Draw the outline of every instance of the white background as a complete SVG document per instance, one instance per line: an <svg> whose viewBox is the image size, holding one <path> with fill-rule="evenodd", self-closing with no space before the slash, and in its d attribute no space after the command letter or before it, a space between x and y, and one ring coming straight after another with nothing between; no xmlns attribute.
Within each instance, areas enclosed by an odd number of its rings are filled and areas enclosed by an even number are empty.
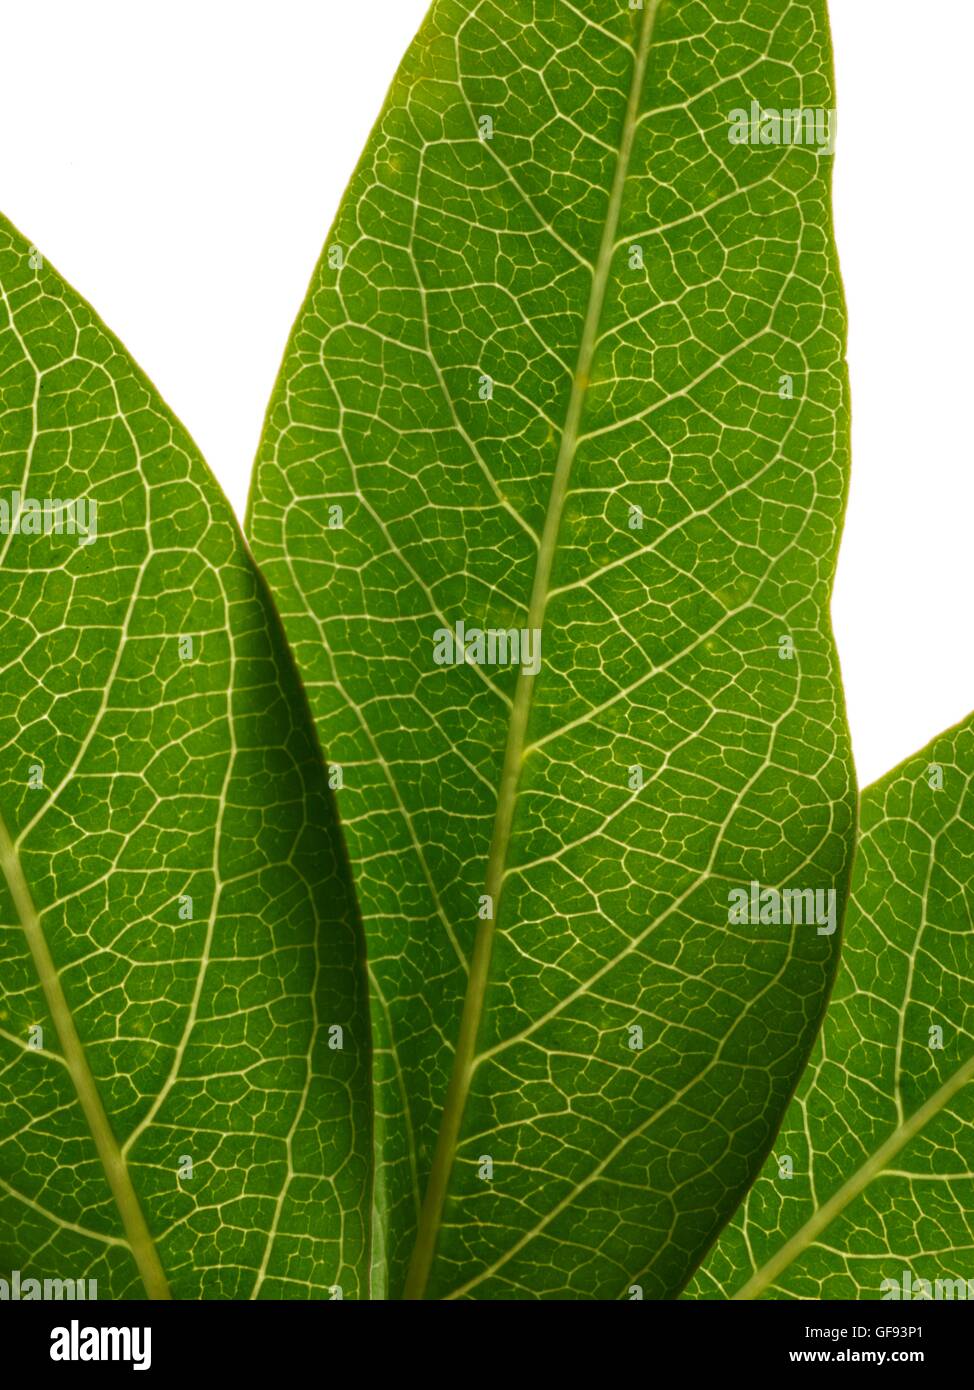
<svg viewBox="0 0 974 1390"><path fill-rule="evenodd" d="M427 6L424 0L0 0L0 207L117 332L195 438L242 517L261 421L287 336L335 210L396 67ZM860 779L867 783L974 708L974 542L974 448L971 437L974 299L970 126L974 7L971 1L831 0L838 83L837 232L849 307L855 467L833 610Z"/></svg>

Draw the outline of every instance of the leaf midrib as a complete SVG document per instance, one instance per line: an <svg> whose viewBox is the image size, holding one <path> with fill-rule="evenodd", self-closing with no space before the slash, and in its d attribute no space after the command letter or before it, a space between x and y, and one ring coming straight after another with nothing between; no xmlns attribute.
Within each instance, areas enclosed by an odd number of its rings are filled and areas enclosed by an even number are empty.
<svg viewBox="0 0 974 1390"><path fill-rule="evenodd" d="M41 925L41 921L4 819L0 813L0 863L23 930L72 1081L122 1222L128 1244L149 1299L170 1299L169 1286L153 1239L147 1225L126 1163L112 1129L90 1068Z"/></svg>
<svg viewBox="0 0 974 1390"><path fill-rule="evenodd" d="M799 1229L733 1296L733 1300L750 1300L760 1295L797 1258L814 1244L815 1240L852 1201L861 1194L873 1179L881 1174L904 1146L918 1134L954 1097L974 1076L974 1055L972 1055L910 1117L896 1127L887 1138L856 1171Z"/></svg>
<svg viewBox="0 0 974 1390"><path fill-rule="evenodd" d="M403 1294L406 1299L422 1299L428 1283L459 1134L474 1067L476 1041L481 1021L495 930L526 743L526 732L533 701L535 677L519 672L510 721L487 866L485 892L493 904L493 916L478 923L451 1076L446 1095L437 1142ZM648 0L634 57L633 72L615 172L598 256L596 260L574 377L551 488L527 616L527 628L542 630L551 576L570 475L579 440L579 432L614 254L616 239L654 25L661 0Z"/></svg>

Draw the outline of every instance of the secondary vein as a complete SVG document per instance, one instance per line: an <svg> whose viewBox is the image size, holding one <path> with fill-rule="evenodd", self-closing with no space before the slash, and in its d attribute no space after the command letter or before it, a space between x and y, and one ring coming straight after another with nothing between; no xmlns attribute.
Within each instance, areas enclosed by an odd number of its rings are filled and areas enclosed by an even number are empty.
<svg viewBox="0 0 974 1390"><path fill-rule="evenodd" d="M736 1301L753 1299L765 1290L799 1255L803 1253L845 1208L882 1172L907 1143L919 1133L932 1118L942 1110L964 1085L974 1077L974 1056L972 1056L921 1106L910 1117L897 1127L866 1161L742 1287L732 1296Z"/></svg>
<svg viewBox="0 0 974 1390"><path fill-rule="evenodd" d="M127 1240L147 1293L151 1299L169 1299L170 1291L154 1242L147 1225L125 1161L103 1106L41 925L40 919L4 819L0 815L0 861L15 908L18 913L73 1084L120 1215Z"/></svg>

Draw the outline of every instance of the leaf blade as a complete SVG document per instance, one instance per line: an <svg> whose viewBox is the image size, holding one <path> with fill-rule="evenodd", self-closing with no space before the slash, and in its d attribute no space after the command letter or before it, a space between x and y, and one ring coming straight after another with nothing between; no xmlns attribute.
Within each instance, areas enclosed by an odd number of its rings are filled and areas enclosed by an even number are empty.
<svg viewBox="0 0 974 1390"><path fill-rule="evenodd" d="M962 1136L970 1120L974 1051L971 1047L969 985L974 969L968 907L971 850L970 779L974 726L969 718L863 791L860 840L846 924L843 957L828 1014L810 1065L782 1125L772 1158L688 1291L695 1297L869 1298L898 1297L904 1271L928 1280L967 1278L964 1261L971 1236L970 1182L962 1152ZM792 1157L795 1178L780 1180L778 1156ZM930 1026L943 1028L942 1047L931 1047ZM942 768L943 788L930 785L933 768Z"/></svg>
<svg viewBox="0 0 974 1390"><path fill-rule="evenodd" d="M3 218L0 222L0 433L5 484L0 645L3 667L3 952L5 989L0 1164L0 1242L13 1267L39 1278L92 1278L112 1296L307 1296L340 1281L366 1289L368 1220L360 1214L369 1166L368 1024L359 982L362 944L312 725L276 617L225 502L188 437L92 311ZM26 524L52 498L63 526ZM330 1055L325 1027L344 1024L347 1050ZM329 1122L335 1133L315 1159L313 1135Z"/></svg>
<svg viewBox="0 0 974 1390"><path fill-rule="evenodd" d="M595 20L569 5L470 6L439 0L406 58L344 203L288 346L255 469L247 531L280 607L325 743L349 770L341 796L363 904L375 995L391 1289L437 1296L617 1296L673 1197L659 1149L683 1163L690 1136L636 1134L643 1115L665 1132L671 1107L650 1073L667 1059L671 1099L684 1089L659 1021L682 1028L695 1104L673 1103L686 1126L724 1052L745 1122L715 1142L738 1191L773 1137L757 1103L780 1115L815 1030L835 962L829 942L726 944L726 883L811 877L843 899L854 815L850 760L827 608L848 465L844 319L828 215L828 161L805 149L765 161L753 147L730 170L725 117L753 69L786 106L796 90L832 104L825 8L797 4L772 28L760 8L720 12L711 66L699 58L713 16L699 7L606 5ZM459 623L542 633L545 662L535 677L463 659L436 670L429 639ZM650 1283L659 1297L674 1290L731 1206L724 1188L699 1171L676 1199L690 1251L670 1249ZM760 1035L776 1011L793 1020L793 1039L774 1039L768 1068L746 1063L742 998ZM627 1179L634 1230L612 1204L617 1169L629 1165L649 1174L647 1194ZM639 1065L622 1069L627 1025L641 1020L654 1037ZM801 403L772 406L780 371L799 363ZM706 1004L679 981L681 952L708 984ZM580 1095L570 1059L576 1048L602 1080ZM579 1223L600 1249L564 1270ZM777 663L782 629L799 636L798 670ZM502 1193L477 1176L485 1155L505 1174ZM635 505L651 536L644 544L628 524ZM705 1013L718 1000L720 1023L706 1042ZM625 785L634 766L646 775L642 795ZM476 914L485 897L496 907L493 924ZM741 526L757 535L742 561Z"/></svg>

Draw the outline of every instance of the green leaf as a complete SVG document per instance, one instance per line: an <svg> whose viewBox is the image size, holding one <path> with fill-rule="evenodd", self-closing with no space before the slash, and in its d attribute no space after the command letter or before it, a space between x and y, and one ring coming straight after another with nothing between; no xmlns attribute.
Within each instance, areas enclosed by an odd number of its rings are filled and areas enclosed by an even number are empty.
<svg viewBox="0 0 974 1390"><path fill-rule="evenodd" d="M370 1048L359 927L311 719L275 616L230 511L189 437L92 311L4 219L0 219L0 736L4 751L0 781L0 971L0 1266L32 1278L95 1279L98 1297L327 1297L330 1285L365 1294L369 1266Z"/></svg>
<svg viewBox="0 0 974 1390"><path fill-rule="evenodd" d="M936 1280L963 1280L966 1291L938 1295L968 1297L974 1229L974 1178L971 1173L970 1130L974 1113L974 939L971 904L974 899L974 718L969 718L866 790L861 804L861 832L844 935L842 962L824 1027L767 1165L689 1291L696 1297L851 1299L934 1296ZM929 1279L931 1292L914 1282Z"/></svg>
<svg viewBox="0 0 974 1390"><path fill-rule="evenodd" d="M392 1296L571 1297L667 1296L680 1288L761 1165L811 1045L833 974L837 940L811 925L728 927L729 892L757 883L845 894L855 810L849 747L827 610L847 481L848 425L843 306L829 219L829 152L818 145L734 143L734 110L833 107L825 0L771 7L756 0L468 3L436 0L395 81L314 275L270 405L251 496L248 534L283 616L326 748L344 771L340 801L368 939L377 1058L377 1214ZM490 665L474 640L455 665L439 665L457 623L484 630L540 633L541 661Z"/></svg>

